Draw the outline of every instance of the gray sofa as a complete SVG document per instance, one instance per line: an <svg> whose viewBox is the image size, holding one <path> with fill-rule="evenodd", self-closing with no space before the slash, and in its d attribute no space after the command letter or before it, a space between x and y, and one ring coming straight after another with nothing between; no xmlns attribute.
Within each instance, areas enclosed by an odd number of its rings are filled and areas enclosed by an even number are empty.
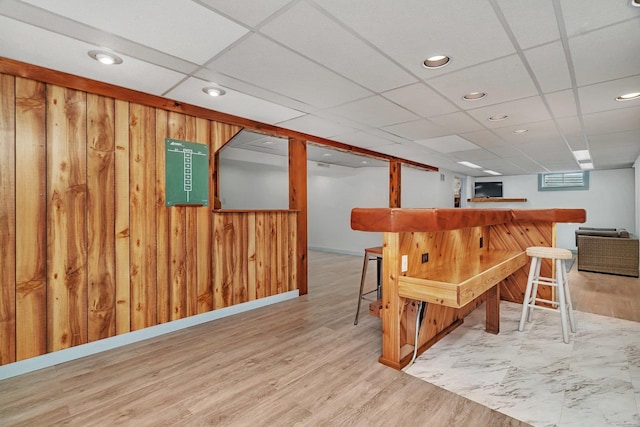
<svg viewBox="0 0 640 427"><path fill-rule="evenodd" d="M580 227L575 233L578 251L577 262L578 271L587 271L639 277L639 241L624 229Z"/></svg>

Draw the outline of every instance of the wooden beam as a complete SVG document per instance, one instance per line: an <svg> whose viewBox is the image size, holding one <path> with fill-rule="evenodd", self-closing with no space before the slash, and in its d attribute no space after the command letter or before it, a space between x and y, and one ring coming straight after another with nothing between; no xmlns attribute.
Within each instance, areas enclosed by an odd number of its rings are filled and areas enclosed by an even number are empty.
<svg viewBox="0 0 640 427"><path fill-rule="evenodd" d="M297 219L296 242L296 269L299 294L304 296L308 291L307 266L307 155L307 144L305 140L290 138L289 143L289 209L298 211Z"/></svg>
<svg viewBox="0 0 640 427"><path fill-rule="evenodd" d="M389 208L401 208L401 162L398 160L394 160L389 162L389 173L390 177L389 184Z"/></svg>

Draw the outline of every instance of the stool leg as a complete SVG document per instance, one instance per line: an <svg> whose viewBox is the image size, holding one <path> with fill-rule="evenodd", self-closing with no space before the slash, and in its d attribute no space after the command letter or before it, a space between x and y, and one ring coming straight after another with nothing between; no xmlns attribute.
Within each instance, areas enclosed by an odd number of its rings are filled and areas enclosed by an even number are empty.
<svg viewBox="0 0 640 427"><path fill-rule="evenodd" d="M523 331L525 322L529 309L529 300L530 300L533 283L534 274L536 270L537 258L533 257L531 260L531 264L528 278L524 297L522 310L521 317L518 329L519 331Z"/></svg>
<svg viewBox="0 0 640 427"><path fill-rule="evenodd" d="M568 333L567 326L567 308L565 300L564 283L564 275L566 274L563 270L563 262L559 258L556 262L556 278L558 303L559 307L561 320L562 328L563 339L564 343L569 343Z"/></svg>
<svg viewBox="0 0 640 427"><path fill-rule="evenodd" d="M354 325L358 325L358 321L361 304L363 293L366 275L368 264L369 258L367 253L365 251L364 260L361 281L358 299L356 317L355 315Z"/></svg>
<svg viewBox="0 0 640 427"><path fill-rule="evenodd" d="M570 327L571 331L574 333L576 332L576 328L575 323L571 298L568 274L566 270L566 264L565 260L562 260L565 276L564 275L565 282L564 280L565 299L567 304Z"/></svg>
<svg viewBox="0 0 640 427"><path fill-rule="evenodd" d="M542 259L536 257L536 268L533 280L533 287L531 295L531 301L529 306L528 317L527 321L530 322L532 321L533 312L536 305L538 287L542 262Z"/></svg>

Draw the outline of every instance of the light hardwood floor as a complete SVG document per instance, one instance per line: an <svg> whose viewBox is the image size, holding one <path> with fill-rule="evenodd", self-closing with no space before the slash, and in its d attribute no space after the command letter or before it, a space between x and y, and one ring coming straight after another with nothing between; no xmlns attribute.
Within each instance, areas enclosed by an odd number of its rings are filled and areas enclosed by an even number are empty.
<svg viewBox="0 0 640 427"><path fill-rule="evenodd" d="M312 252L309 257L310 294L297 299L223 319L0 382L0 426L25 425L160 425L305 426L332 425L392 426L403 425L436 426L522 426L526 424L415 378L377 363L380 352L380 320L367 315L367 305L363 304L359 326L353 326L362 257ZM637 315L638 307L620 302L629 298L617 298L616 285L608 287L604 284L619 281L619 277L575 272L575 266L571 278L575 282L590 283L584 293L574 290L576 309L591 300L599 302L598 308L618 316ZM638 278L621 281L638 295ZM368 283L373 286L375 263L371 263ZM616 296L611 304L603 303L610 293Z"/></svg>

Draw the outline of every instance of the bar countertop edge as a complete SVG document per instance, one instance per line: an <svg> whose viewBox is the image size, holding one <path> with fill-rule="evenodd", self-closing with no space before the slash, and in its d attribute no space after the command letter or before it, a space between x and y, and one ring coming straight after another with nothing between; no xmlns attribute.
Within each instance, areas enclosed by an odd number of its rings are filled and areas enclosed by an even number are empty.
<svg viewBox="0 0 640 427"><path fill-rule="evenodd" d="M582 209L555 208L547 209L488 209L466 208L353 208L351 214L351 229L359 231L392 232L411 232L451 230L469 227L492 225L513 222L585 223L586 219L586 211Z"/></svg>

